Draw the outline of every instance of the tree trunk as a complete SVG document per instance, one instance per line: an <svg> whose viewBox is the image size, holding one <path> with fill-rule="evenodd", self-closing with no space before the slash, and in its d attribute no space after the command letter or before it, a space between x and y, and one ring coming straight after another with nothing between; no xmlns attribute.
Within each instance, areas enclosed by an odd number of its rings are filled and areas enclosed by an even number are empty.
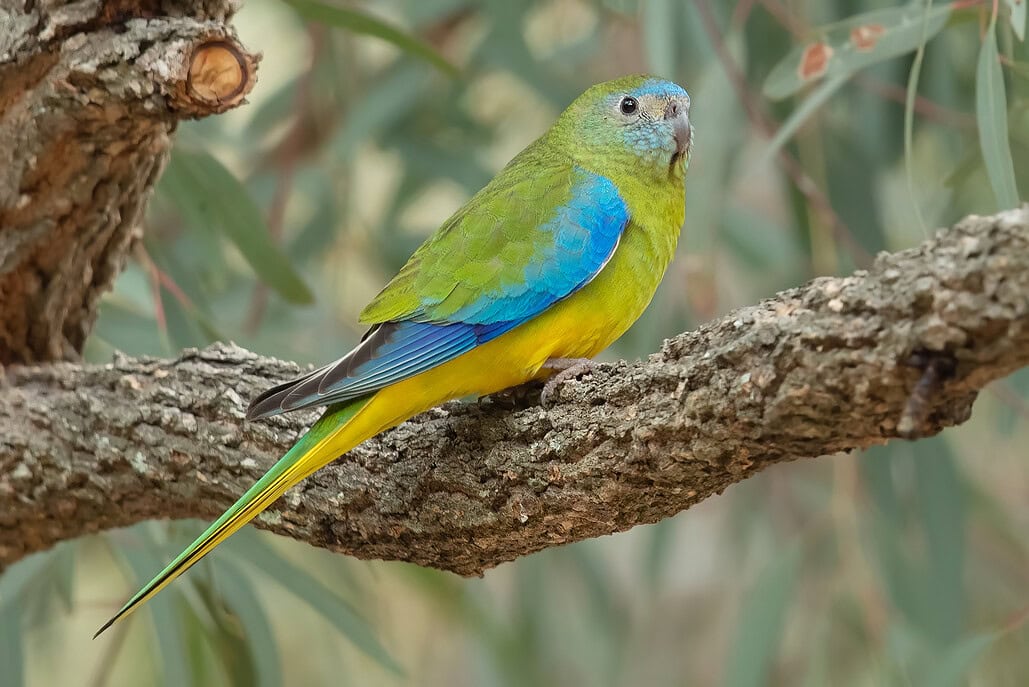
<svg viewBox="0 0 1029 687"><path fill-rule="evenodd" d="M5 1L0 7L0 222L0 364L76 359L92 326L99 297L109 289L138 233L143 210L167 157L177 121L217 113L238 105L255 84L256 58L245 51L226 22L236 4L228 0L97 0L81 2Z"/></svg>

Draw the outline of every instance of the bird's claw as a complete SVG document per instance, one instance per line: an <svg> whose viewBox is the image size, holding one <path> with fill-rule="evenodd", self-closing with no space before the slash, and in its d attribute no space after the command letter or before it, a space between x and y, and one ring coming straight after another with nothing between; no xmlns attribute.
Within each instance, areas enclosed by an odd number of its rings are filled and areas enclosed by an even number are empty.
<svg viewBox="0 0 1029 687"><path fill-rule="evenodd" d="M561 384L582 374L590 371L598 364L592 360L587 358L553 358L547 360L543 367L557 372L546 381L540 396L540 403L545 407L549 406L554 393Z"/></svg>
<svg viewBox="0 0 1029 687"><path fill-rule="evenodd" d="M537 382L528 382L523 384L505 389L486 396L481 396L477 400L480 405L485 402L495 404L502 408L511 410L532 405L538 397L537 393L542 385Z"/></svg>

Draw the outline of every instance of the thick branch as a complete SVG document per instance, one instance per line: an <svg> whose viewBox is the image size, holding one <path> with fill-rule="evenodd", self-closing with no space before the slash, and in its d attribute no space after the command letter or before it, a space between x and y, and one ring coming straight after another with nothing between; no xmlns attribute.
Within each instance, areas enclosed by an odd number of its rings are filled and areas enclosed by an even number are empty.
<svg viewBox="0 0 1029 687"><path fill-rule="evenodd" d="M180 119L221 112L239 104L255 83L256 58L242 48L225 22L234 7L232 0L88 0L10 3L0 6L0 197L0 364L76 358L91 328L98 300L119 272L135 235L144 208L170 148L172 132Z"/></svg>
<svg viewBox="0 0 1029 687"><path fill-rule="evenodd" d="M469 575L545 547L606 534L666 518L776 462L862 448L901 436L929 435L967 419L977 392L988 383L1029 363L1029 207L992 217L969 219L915 249L880 256L872 269L844 278L821 278L670 340L646 362L611 364L559 389L560 403L548 409L526 402L449 403L367 443L290 492L257 522L260 527L363 558L400 559ZM0 398L0 566L67 538L152 518L215 517L271 465L312 417L287 416L253 424L242 421L247 397L298 372L297 366L261 357L230 345L217 345L170 361L121 359L105 366L60 365L15 370Z"/></svg>

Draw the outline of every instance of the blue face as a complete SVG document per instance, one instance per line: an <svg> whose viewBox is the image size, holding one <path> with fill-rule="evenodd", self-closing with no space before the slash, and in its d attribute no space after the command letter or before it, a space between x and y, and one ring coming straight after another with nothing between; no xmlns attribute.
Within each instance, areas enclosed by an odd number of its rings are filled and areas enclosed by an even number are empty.
<svg viewBox="0 0 1029 687"><path fill-rule="evenodd" d="M658 79L648 79L641 84L625 92L613 94L605 102L610 118L622 126L625 144L642 159L657 165L671 165L688 158L692 142L693 131L689 119L690 98L685 89L675 83Z"/></svg>

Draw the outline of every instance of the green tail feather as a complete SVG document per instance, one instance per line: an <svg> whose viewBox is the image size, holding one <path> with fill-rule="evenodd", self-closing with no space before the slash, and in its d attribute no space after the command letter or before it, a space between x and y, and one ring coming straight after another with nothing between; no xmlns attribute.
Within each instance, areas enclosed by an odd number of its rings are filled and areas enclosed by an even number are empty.
<svg viewBox="0 0 1029 687"><path fill-rule="evenodd" d="M303 437L266 473L192 543L138 592L108 621L94 634L94 639L114 624L139 607L281 496L286 490L304 478L320 465L312 469L303 462L321 442L341 429L368 403L370 396L343 404L331 406Z"/></svg>

